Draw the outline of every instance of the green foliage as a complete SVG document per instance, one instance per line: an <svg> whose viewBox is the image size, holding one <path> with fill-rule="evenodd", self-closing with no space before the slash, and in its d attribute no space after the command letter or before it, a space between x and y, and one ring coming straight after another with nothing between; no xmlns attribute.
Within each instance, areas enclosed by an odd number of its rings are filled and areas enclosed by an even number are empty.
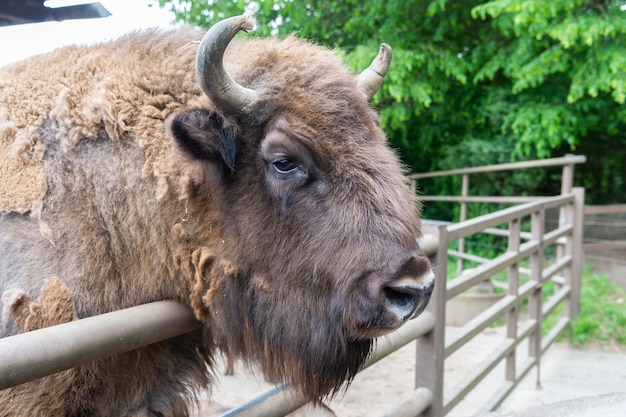
<svg viewBox="0 0 626 417"><path fill-rule="evenodd" d="M287 36L293 33L337 49L343 53L347 64L357 72L368 66L383 41L393 46L394 61L385 83L372 101L381 114L381 125L408 165L416 172L473 165L557 156L574 152L587 154L590 162L577 171L578 181L585 183L590 204L625 202L626 157L626 0L494 0L412 0L311 0L304 3L291 0L260 0L259 25L253 36ZM225 17L241 13L247 1L242 0L159 0L159 5L174 9L178 19L207 27ZM443 194L451 185L434 183L421 190L428 194ZM541 186L538 178L529 182L529 192Z"/></svg>
<svg viewBox="0 0 626 417"><path fill-rule="evenodd" d="M500 128L518 138L515 154L544 157L550 156L553 150L565 144L574 150L589 134L590 130L606 131L608 120L593 115L594 99L598 99L611 109L610 114L617 116L626 99L626 37L626 14L623 1L554 0L549 2L539 0L519 2L496 0L475 7L472 11L473 17L491 21L504 37L491 39L482 48L495 51L473 78L476 83L491 82L498 75L504 76L511 82L507 86L518 104L512 108ZM626 119L618 116L617 124L623 127Z"/></svg>
<svg viewBox="0 0 626 417"><path fill-rule="evenodd" d="M563 333L559 336L558 340L565 340L572 346L581 347L589 343L597 343L604 344L615 343L626 345L626 291L617 285L610 282L607 275L594 273L592 269L593 265L587 263L581 280L580 309L578 316L574 317ZM560 304L550 315L545 318L542 324L542 331L545 335L556 323L564 307Z"/></svg>
<svg viewBox="0 0 626 417"><path fill-rule="evenodd" d="M613 341L626 345L626 291L609 281L606 274L601 275L595 274L587 270L582 279L581 290L580 311L579 316L573 319L569 327L564 334L565 338L574 346L580 346L591 341L606 343Z"/></svg>

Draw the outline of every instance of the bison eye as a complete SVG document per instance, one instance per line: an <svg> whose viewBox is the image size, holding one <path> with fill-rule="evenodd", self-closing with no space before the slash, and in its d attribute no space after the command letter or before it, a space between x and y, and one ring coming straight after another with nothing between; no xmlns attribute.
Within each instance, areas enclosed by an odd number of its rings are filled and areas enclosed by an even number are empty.
<svg viewBox="0 0 626 417"><path fill-rule="evenodd" d="M274 167L277 171L282 173L286 173L290 172L294 170L298 167L296 163L295 163L289 159L285 158L284 158L277 160L272 163Z"/></svg>

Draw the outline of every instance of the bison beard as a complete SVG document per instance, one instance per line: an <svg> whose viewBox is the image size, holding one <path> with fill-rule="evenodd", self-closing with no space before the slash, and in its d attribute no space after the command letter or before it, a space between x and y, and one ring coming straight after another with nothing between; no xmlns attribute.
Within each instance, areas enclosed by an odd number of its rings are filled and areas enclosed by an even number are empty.
<svg viewBox="0 0 626 417"><path fill-rule="evenodd" d="M225 352L241 357L253 365L259 365L268 382L279 383L288 381L310 401L318 402L328 395L334 395L347 382L351 381L369 356L373 343L371 339L354 340L347 332L339 302L330 307L322 301L313 304L312 299L294 299L294 292L283 293L269 292L264 278L257 276L248 282L242 278L256 275L248 271L243 271L231 262L217 256L206 247L193 252L186 267L196 278L191 300L197 318L206 323L211 332L209 339ZM175 229L177 234L183 234L180 224ZM320 277L310 277L309 281L317 281ZM314 310L303 306L313 306L318 308ZM308 298L314 298L314 293L309 293Z"/></svg>
<svg viewBox="0 0 626 417"><path fill-rule="evenodd" d="M210 306L211 321L215 327L219 327L226 337L221 348L234 353L253 364L259 365L267 380L273 384L288 381L310 401L318 402L328 395L332 396L341 389L345 382L351 381L367 359L373 344L371 339L354 340L347 333L340 309L329 307L314 311L302 307L310 304L311 300L302 301L293 299L294 294L267 294L262 286L254 286L243 292L248 294L244 301L239 295L242 288L230 290L229 285L237 285L237 281L228 278L220 287L220 297L205 300ZM239 335L229 330L242 327L246 330ZM248 306L242 315L241 308L234 306ZM286 302L276 303L283 295Z"/></svg>
<svg viewBox="0 0 626 417"><path fill-rule="evenodd" d="M341 388L344 381L351 381L369 355L372 345L372 340L351 340L345 333L341 318L338 314L331 321L327 316L317 317L294 309L290 310L289 323L281 322L274 316L268 321L267 310L257 301L250 310L254 330L252 346L263 347L260 351L249 352L251 357L255 357L270 382L290 381L296 389L302 392L307 400L318 401L330 393L331 395Z"/></svg>

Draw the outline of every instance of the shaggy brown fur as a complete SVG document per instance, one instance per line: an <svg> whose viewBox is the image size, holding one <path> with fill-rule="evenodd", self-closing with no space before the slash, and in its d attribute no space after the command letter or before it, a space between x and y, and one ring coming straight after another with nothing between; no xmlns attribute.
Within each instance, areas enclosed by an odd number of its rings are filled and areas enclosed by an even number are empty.
<svg viewBox="0 0 626 417"><path fill-rule="evenodd" d="M56 276L49 280L44 280L44 284L38 302L33 302L28 294L22 291L11 290L7 291L3 294L3 300L5 312L3 312L3 317L7 317L11 316L22 332L26 332L39 329L46 327L69 322L76 319L77 317L73 302L73 295L67 286L64 285Z"/></svg>
<svg viewBox="0 0 626 417"><path fill-rule="evenodd" d="M186 105L197 106L204 100L195 82L194 61L200 33L190 30L157 34L148 32L138 35L130 35L112 43L103 44L96 48L75 46L65 48L5 67L0 72L0 146L3 154L0 160L0 210L26 212L45 194L45 178L41 178L41 161L46 147L40 140L39 127L47 120L55 130L54 136L64 151L68 151L81 139L96 139L103 128L110 140L121 140L129 133L145 151L146 157L142 170L143 175L159 177L159 196L166 192L167 177L174 183L181 180L179 170L167 157L171 141L166 140L162 123L167 116Z"/></svg>
<svg viewBox="0 0 626 417"><path fill-rule="evenodd" d="M430 265L415 242L420 233L417 203L407 186L398 159L389 148L365 97L356 88L355 78L332 51L291 38L285 40L259 39L232 43L225 55L225 69L241 84L256 91L261 103L251 115L222 114L199 90L194 79L194 58L201 33L190 28L168 32L146 31L93 47L68 47L0 70L0 290L3 294L2 335L6 336L57 322L85 317L156 300L175 299L192 307L204 330L68 371L0 392L0 416L185 416L196 391L210 384L213 359L220 350L259 364L270 382L291 381L308 399L317 401L339 389L354 376L370 352L373 338L393 330L424 307L432 283L424 281ZM426 294L417 301L397 287L407 279Z"/></svg>

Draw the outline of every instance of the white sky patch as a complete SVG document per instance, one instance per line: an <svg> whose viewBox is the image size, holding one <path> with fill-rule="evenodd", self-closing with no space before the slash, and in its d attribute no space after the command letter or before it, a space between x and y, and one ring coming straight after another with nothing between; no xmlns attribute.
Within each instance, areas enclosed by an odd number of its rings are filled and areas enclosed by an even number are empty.
<svg viewBox="0 0 626 417"><path fill-rule="evenodd" d="M106 18L67 20L60 22L47 22L31 24L0 27L0 66L23 59L29 56L50 51L62 46L70 44L90 44L115 38L135 29L158 26L166 26L175 20L173 14L160 8L151 0L93 0L101 3L112 15ZM58 0L54 0L56 8L68 4L88 3L92 1L75 1L62 3Z"/></svg>

